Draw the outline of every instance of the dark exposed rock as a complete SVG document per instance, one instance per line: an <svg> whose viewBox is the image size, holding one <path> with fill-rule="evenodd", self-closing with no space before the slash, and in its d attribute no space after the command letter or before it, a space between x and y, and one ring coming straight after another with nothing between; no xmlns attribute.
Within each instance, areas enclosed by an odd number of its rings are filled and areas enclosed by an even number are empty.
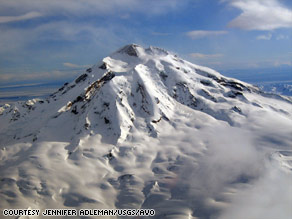
<svg viewBox="0 0 292 219"><path fill-rule="evenodd" d="M142 84L138 83L138 86L136 90L137 94L139 92L141 94L142 100L141 109L142 107L143 111L147 113L148 114L150 114L150 111L148 109L148 104L146 92L144 86Z"/></svg>
<svg viewBox="0 0 292 219"><path fill-rule="evenodd" d="M107 69L107 67L106 63L102 62L104 63L100 66L98 67L101 69L105 69L103 70Z"/></svg>
<svg viewBox="0 0 292 219"><path fill-rule="evenodd" d="M20 112L19 111L15 109L13 112L13 114L11 120L11 121L15 121L19 119L20 117Z"/></svg>
<svg viewBox="0 0 292 219"><path fill-rule="evenodd" d="M225 79L221 77L217 77L216 75L212 74L209 73L198 69L196 69L196 73L206 77L210 78L214 80L221 85L227 87L240 91L244 91L245 90L250 91L250 88L249 88L242 84L238 82ZM205 85L210 86L211 84L210 82L210 84L205 80L201 80L200 82Z"/></svg>
<svg viewBox="0 0 292 219"><path fill-rule="evenodd" d="M206 86L213 86L212 82L208 80L200 80L200 83Z"/></svg>
<svg viewBox="0 0 292 219"><path fill-rule="evenodd" d="M86 79L88 75L86 74L82 74L82 75L78 77L75 81L75 83L78 83L85 80Z"/></svg>
<svg viewBox="0 0 292 219"><path fill-rule="evenodd" d="M74 107L71 112L76 115L77 113L78 115L77 106L74 106Z"/></svg>
<svg viewBox="0 0 292 219"><path fill-rule="evenodd" d="M78 96L75 101L75 102L79 102L83 101L84 98L80 96Z"/></svg>
<svg viewBox="0 0 292 219"><path fill-rule="evenodd" d="M110 103L106 102L105 102L102 104L106 107L109 107Z"/></svg>
<svg viewBox="0 0 292 219"><path fill-rule="evenodd" d="M240 91L242 91L247 88L243 85L239 83L231 81L223 81L218 83L220 83L220 84L226 87L230 87Z"/></svg>
<svg viewBox="0 0 292 219"><path fill-rule="evenodd" d="M167 116L163 115L162 118L167 121L171 121L170 120Z"/></svg>
<svg viewBox="0 0 292 219"><path fill-rule="evenodd" d="M131 44L129 45L128 45L124 47L117 52L121 53L125 53L129 55L129 56L133 56L138 57L138 53L136 48L139 46L135 44Z"/></svg>
<svg viewBox="0 0 292 219"><path fill-rule="evenodd" d="M67 108L70 108L73 104L74 103L70 102L67 104Z"/></svg>
<svg viewBox="0 0 292 219"><path fill-rule="evenodd" d="M109 71L108 73L103 76L100 80L100 82L107 82L111 80L111 79L115 77L115 74L113 72Z"/></svg>
<svg viewBox="0 0 292 219"><path fill-rule="evenodd" d="M133 178L133 174L123 174L125 175L120 175L122 176L118 177L118 181L131 180L129 179Z"/></svg>
<svg viewBox="0 0 292 219"><path fill-rule="evenodd" d="M85 123L84 126L85 129L88 130L90 125L88 124L90 123Z"/></svg>
<svg viewBox="0 0 292 219"><path fill-rule="evenodd" d="M161 121L162 117L161 117L157 120L152 120L152 123L157 123Z"/></svg>
<svg viewBox="0 0 292 219"><path fill-rule="evenodd" d="M57 90L60 91L64 90L65 86L62 86L62 87Z"/></svg>
<svg viewBox="0 0 292 219"><path fill-rule="evenodd" d="M106 159L111 160L115 158L112 152L110 152L103 157L108 158Z"/></svg>
<svg viewBox="0 0 292 219"><path fill-rule="evenodd" d="M231 91L229 92L228 92L227 96L231 98L236 98L238 96L243 96L243 93L238 91Z"/></svg>
<svg viewBox="0 0 292 219"><path fill-rule="evenodd" d="M200 94L207 99L208 99L214 102L217 102L217 99L213 96L206 90L205 89L201 89L198 93Z"/></svg>
<svg viewBox="0 0 292 219"><path fill-rule="evenodd" d="M109 124L110 123L110 119L109 121L105 116L104 119L105 124Z"/></svg>
<svg viewBox="0 0 292 219"><path fill-rule="evenodd" d="M160 102L159 98L155 97L155 100L158 105Z"/></svg>
<svg viewBox="0 0 292 219"><path fill-rule="evenodd" d="M100 79L91 84L87 89L85 93L85 95L94 94L92 93L96 92L96 90L109 81L116 76L115 75L113 72L110 71L108 72Z"/></svg>
<svg viewBox="0 0 292 219"><path fill-rule="evenodd" d="M74 104L78 102L82 102L84 99L84 97L79 95L79 97L78 95L74 101L73 99L73 102L68 104L70 108L73 104Z"/></svg>
<svg viewBox="0 0 292 219"><path fill-rule="evenodd" d="M91 73L92 72L92 68L88 68L87 70L86 68L86 72Z"/></svg>
<svg viewBox="0 0 292 219"><path fill-rule="evenodd" d="M217 82L221 79L219 78L213 74L211 74L205 71L199 70L201 69L196 69L196 71L195 69L196 73L205 77L206 77L216 80Z"/></svg>
<svg viewBox="0 0 292 219"><path fill-rule="evenodd" d="M166 80L168 76L164 71L160 71L159 73L160 77L164 80Z"/></svg>
<svg viewBox="0 0 292 219"><path fill-rule="evenodd" d="M232 110L236 112L241 114L242 112L242 111L239 107L235 106L231 108Z"/></svg>
<svg viewBox="0 0 292 219"><path fill-rule="evenodd" d="M189 88L186 83L182 82L178 82L173 90L173 98L174 98L179 102L192 108L196 109L198 105L199 100L192 94Z"/></svg>

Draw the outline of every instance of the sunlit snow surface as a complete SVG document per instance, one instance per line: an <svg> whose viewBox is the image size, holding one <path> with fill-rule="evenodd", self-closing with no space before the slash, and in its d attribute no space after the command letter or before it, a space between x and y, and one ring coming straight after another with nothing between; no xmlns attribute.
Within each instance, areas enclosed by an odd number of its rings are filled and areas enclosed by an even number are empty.
<svg viewBox="0 0 292 219"><path fill-rule="evenodd" d="M211 69L192 64L164 50L152 47L145 49L136 45L128 45L89 69L73 82L65 85L47 99L43 100L33 100L0 107L0 208L30 208L34 209L63 208L88 209L107 208L152 208L156 210L155 218L184 218L261 219L292 218L292 100L286 97L263 93L259 89L241 81L225 77Z"/></svg>

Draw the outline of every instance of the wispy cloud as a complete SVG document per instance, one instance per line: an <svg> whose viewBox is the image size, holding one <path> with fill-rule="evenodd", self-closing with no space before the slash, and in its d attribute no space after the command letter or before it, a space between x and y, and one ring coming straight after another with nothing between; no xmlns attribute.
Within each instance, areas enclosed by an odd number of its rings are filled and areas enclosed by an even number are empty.
<svg viewBox="0 0 292 219"><path fill-rule="evenodd" d="M94 48L98 48L98 51L102 51L105 53L109 53L123 44L122 40L113 30L113 26L103 27L97 27L92 24L76 23L72 23L64 21L57 21L26 28L18 27L14 28L0 27L0 54L1 62L18 63L18 66L13 72L3 66L0 69L0 83L25 81L60 80L60 79L71 80L73 75L77 75L81 69L84 69L90 66L68 61L72 58L76 58L76 51L83 56L88 52L88 47L92 48L90 51L94 51ZM25 49L33 46L42 44L43 45L48 43L46 42L65 42L71 46L62 51L50 43L50 51L43 50L47 47L38 48L38 50L32 51L28 51ZM25 60L28 53L33 64L28 65L22 60ZM53 71L51 68L60 69L60 64L66 67L65 71ZM119 34L131 34L119 28ZM39 61L45 63L45 67L38 65ZM94 64L95 60L91 59L87 62ZM80 47L85 48L81 51L79 51ZM52 66L48 63L51 63L55 66ZM99 54L97 53L97 59Z"/></svg>
<svg viewBox="0 0 292 219"><path fill-rule="evenodd" d="M231 6L239 9L243 12L239 16L234 19L229 23L229 27L234 27L246 30L273 30L279 28L292 28L292 10L284 6L277 0L224 0L229 2Z"/></svg>
<svg viewBox="0 0 292 219"><path fill-rule="evenodd" d="M15 82L35 81L48 81L65 80L70 79L71 81L73 76L74 77L81 73L77 70L59 71L61 70L54 70L52 71L42 72L38 72L22 74L13 73L5 74L0 74L0 79L1 83L10 82L8 83L12 82L17 83Z"/></svg>
<svg viewBox="0 0 292 219"><path fill-rule="evenodd" d="M215 37L213 36L223 35L229 33L226 31L214 31L198 30L193 30L195 31L190 31L186 33L187 36L194 40L197 39L209 37Z"/></svg>
<svg viewBox="0 0 292 219"><path fill-rule="evenodd" d="M157 32L152 32L151 34L155 36L169 36L170 34L171 33Z"/></svg>
<svg viewBox="0 0 292 219"><path fill-rule="evenodd" d="M285 40L289 39L289 36L280 34L280 36L279 34L276 38L276 40Z"/></svg>
<svg viewBox="0 0 292 219"><path fill-rule="evenodd" d="M266 35L260 35L255 38L258 40L271 40L272 36L272 34L270 33Z"/></svg>
<svg viewBox="0 0 292 219"><path fill-rule="evenodd" d="M189 55L193 58L205 59L214 58L222 57L224 55L222 54L208 54L196 53L192 53Z"/></svg>
<svg viewBox="0 0 292 219"><path fill-rule="evenodd" d="M64 62L66 63L63 63L63 66L71 68L83 68L90 67L90 65L80 65L68 62Z"/></svg>
<svg viewBox="0 0 292 219"><path fill-rule="evenodd" d="M89 0L85 1L81 0L64 0L60 1L56 0L44 0L40 1L32 0L14 0L12 1L1 1L1 6L0 13L3 12L11 11L20 13L24 13L32 10L51 15L60 14L69 15L67 14L72 14L80 16L88 15L107 14L116 14L120 16L128 13L126 12L137 12L154 15L164 13L170 10L177 10L180 6L185 4L188 1L176 0L159 0L155 1L143 0L135 1L137 0L122 0L124 1L116 0Z"/></svg>
<svg viewBox="0 0 292 219"><path fill-rule="evenodd" d="M102 48L108 47L109 45L117 47L121 41L121 40L112 29L114 28L110 26L106 27L97 27L92 24L77 23L73 23L65 21L57 21L43 24L33 27L23 28L19 27L15 28L0 28L1 33L0 36L0 55L9 52L13 51L14 52L36 42L59 41L63 41L72 42L76 41L81 42L86 42L86 46L90 44L97 47ZM120 29L120 33L122 32Z"/></svg>
<svg viewBox="0 0 292 219"><path fill-rule="evenodd" d="M29 12L23 15L15 16L0 16L0 23L6 23L10 22L26 20L36 18L44 15L40 14L42 13L36 12Z"/></svg>

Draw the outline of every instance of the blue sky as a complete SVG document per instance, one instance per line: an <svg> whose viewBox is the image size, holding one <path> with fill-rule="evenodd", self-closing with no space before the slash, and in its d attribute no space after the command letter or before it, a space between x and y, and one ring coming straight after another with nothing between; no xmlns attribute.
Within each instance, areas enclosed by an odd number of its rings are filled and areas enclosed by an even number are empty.
<svg viewBox="0 0 292 219"><path fill-rule="evenodd" d="M137 43L146 47L153 45L167 49L194 63L208 66L220 71L229 71L233 69L292 68L292 1L287 0L146 0L43 0L0 0L0 84L27 83L49 81L62 81L71 79L88 67L122 46L129 43Z"/></svg>

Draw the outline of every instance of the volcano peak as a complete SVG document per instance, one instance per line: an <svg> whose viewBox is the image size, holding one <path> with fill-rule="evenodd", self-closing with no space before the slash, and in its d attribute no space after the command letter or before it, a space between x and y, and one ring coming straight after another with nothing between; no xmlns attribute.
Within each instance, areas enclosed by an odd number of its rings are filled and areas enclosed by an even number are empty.
<svg viewBox="0 0 292 219"><path fill-rule="evenodd" d="M133 56L138 57L139 55L139 53L138 48L143 49L141 46L133 43L131 44L129 44L123 47L116 52L123 54L126 54L130 56Z"/></svg>

